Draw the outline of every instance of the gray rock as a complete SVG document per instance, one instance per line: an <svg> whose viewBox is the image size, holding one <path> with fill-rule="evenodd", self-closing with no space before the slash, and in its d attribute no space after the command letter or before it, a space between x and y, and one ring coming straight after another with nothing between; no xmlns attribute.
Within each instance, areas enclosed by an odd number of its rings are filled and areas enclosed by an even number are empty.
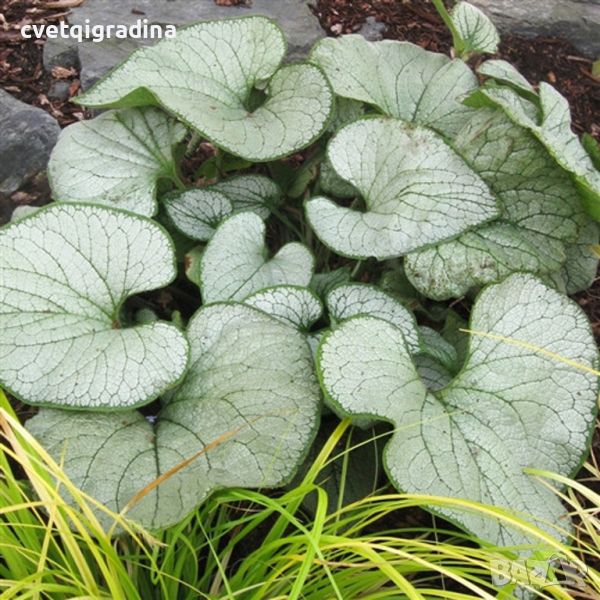
<svg viewBox="0 0 600 600"><path fill-rule="evenodd" d="M385 24L377 21L375 17L369 15L363 25L358 32L360 34L368 41L379 41L383 39L383 34L386 28Z"/></svg>
<svg viewBox="0 0 600 600"><path fill-rule="evenodd" d="M70 82L63 80L57 80L52 83L48 92L48 96L50 99L63 101L69 97Z"/></svg>
<svg viewBox="0 0 600 600"><path fill-rule="evenodd" d="M16 99L4 91L0 89L0 142L0 193L9 194L17 190L22 184L36 173L45 170L52 149L56 142L61 129L56 120L43 110L26 104Z"/></svg>
<svg viewBox="0 0 600 600"><path fill-rule="evenodd" d="M58 66L66 68L79 68L78 44L76 40L66 39L59 38L48 40L43 49L43 64L46 71L51 71L53 67Z"/></svg>
<svg viewBox="0 0 600 600"><path fill-rule="evenodd" d="M123 0L119 2L112 0L86 0L82 5L72 10L69 20L70 24L85 26L116 24L133 25L140 19L148 19L148 24L156 24L181 26L201 20L229 18L247 15L264 15L275 19L284 30L289 44L288 60L295 61L305 58L312 45L325 35L317 19L309 9L307 0L253 0L251 7L239 6L231 7L217 6L213 0ZM79 44L79 55L82 69L81 78L82 89L86 89L100 77L130 54L132 50L148 41L111 39L100 42L85 41ZM48 40L45 46L54 45L59 40ZM47 53L53 54L58 51L52 48Z"/></svg>
<svg viewBox="0 0 600 600"><path fill-rule="evenodd" d="M470 0L471 3L477 5L489 15L501 31L514 33L525 36L550 35L566 38L584 54L592 58L600 58L600 0Z"/></svg>

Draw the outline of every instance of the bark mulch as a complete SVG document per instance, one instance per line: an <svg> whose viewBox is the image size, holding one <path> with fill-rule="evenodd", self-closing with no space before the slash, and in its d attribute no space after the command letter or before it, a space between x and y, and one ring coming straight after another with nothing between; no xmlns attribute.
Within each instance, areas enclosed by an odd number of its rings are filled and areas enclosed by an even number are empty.
<svg viewBox="0 0 600 600"><path fill-rule="evenodd" d="M46 40L23 40L20 31L22 26L30 24L37 25L58 23L68 17L70 8L81 4L82 0L57 0L53 1L31 0L0 0L0 87L22 101L46 110L64 127L85 117L85 111L68 100L78 93L80 85L78 70L73 68L53 67L51 74L45 71L43 65L43 46ZM66 98L52 98L51 90L57 82L64 82L68 87L68 94Z"/></svg>

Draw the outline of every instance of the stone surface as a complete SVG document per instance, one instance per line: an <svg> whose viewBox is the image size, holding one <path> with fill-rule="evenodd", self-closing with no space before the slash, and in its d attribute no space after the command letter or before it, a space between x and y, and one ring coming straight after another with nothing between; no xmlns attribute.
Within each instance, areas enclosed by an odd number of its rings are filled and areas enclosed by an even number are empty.
<svg viewBox="0 0 600 600"><path fill-rule="evenodd" d="M600 0L470 0L471 3L477 5L489 15L501 31L514 33L527 36L533 36L541 34L563 37L569 40L583 53L592 58L600 58Z"/></svg>
<svg viewBox="0 0 600 600"><path fill-rule="evenodd" d="M69 96L70 90L70 85L69 81L63 80L57 80L53 81L48 92L48 96L50 99L62 101L66 100Z"/></svg>
<svg viewBox="0 0 600 600"><path fill-rule="evenodd" d="M202 20L229 18L247 15L264 15L275 19L284 30L289 44L288 60L295 61L305 58L312 45L325 35L316 18L309 9L307 0L253 0L251 8L241 6L231 7L217 6L213 0L125 0L118 2L111 0L86 0L82 5L72 10L69 21L72 25L101 25L116 24L133 25L140 19L148 19L149 24L175 25L180 26ZM111 39L100 42L85 41L78 45L82 69L81 78L82 88L87 89L101 76L128 56L130 52L144 42L137 40L123 40ZM53 48L59 40L49 40L46 45L49 57L56 54L57 50Z"/></svg>
<svg viewBox="0 0 600 600"><path fill-rule="evenodd" d="M111 39L98 43L83 42L79 47L79 59L81 63L80 81L82 90L87 90L97 81L112 68L119 64L128 58L133 51L146 44L140 40L124 39Z"/></svg>
<svg viewBox="0 0 600 600"><path fill-rule="evenodd" d="M49 114L42 110L19 101L6 92L0 89L0 158L0 194L10 194L18 189L21 185L35 174L46 169L50 153L57 140L60 130L58 123Z"/></svg>
<svg viewBox="0 0 600 600"><path fill-rule="evenodd" d="M358 32L360 34L368 41L379 41L383 39L383 34L386 28L385 24L377 21L375 17L369 16L366 20L364 24Z"/></svg>
<svg viewBox="0 0 600 600"><path fill-rule="evenodd" d="M46 71L51 71L53 67L58 66L66 68L79 68L78 46L77 41L63 38L49 40L44 46L43 53L43 64Z"/></svg>

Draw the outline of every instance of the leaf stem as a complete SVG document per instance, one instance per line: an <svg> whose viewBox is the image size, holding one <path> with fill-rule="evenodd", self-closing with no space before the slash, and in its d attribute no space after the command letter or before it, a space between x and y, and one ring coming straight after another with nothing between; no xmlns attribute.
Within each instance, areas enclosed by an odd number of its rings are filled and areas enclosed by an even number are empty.
<svg viewBox="0 0 600 600"><path fill-rule="evenodd" d="M187 145L185 153L186 156L190 154L196 149L199 144L201 140L201 139L197 132L192 132L192 136Z"/></svg>
<svg viewBox="0 0 600 600"><path fill-rule="evenodd" d="M299 240L304 241L304 237L299 229L290 221L286 215L277 209L273 207L272 212L275 216L282 224L295 233Z"/></svg>
<svg viewBox="0 0 600 600"><path fill-rule="evenodd" d="M452 35L453 41L453 46L456 52L459 56L463 55L465 48L465 43L454 23L451 16L445 6L442 0L432 0L433 3L444 23Z"/></svg>
<svg viewBox="0 0 600 600"><path fill-rule="evenodd" d="M179 173L178 172L176 167L174 166L171 173L171 179L178 189L180 191L184 191L188 188L187 187L184 182L183 182Z"/></svg>
<svg viewBox="0 0 600 600"><path fill-rule="evenodd" d="M363 265L364 260L358 260L351 273L351 279L353 279L358 276L360 272Z"/></svg>

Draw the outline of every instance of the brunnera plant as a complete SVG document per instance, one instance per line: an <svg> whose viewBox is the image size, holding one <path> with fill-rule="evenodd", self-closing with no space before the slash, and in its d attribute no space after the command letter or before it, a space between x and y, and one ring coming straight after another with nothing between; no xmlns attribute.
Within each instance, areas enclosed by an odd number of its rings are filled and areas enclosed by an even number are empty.
<svg viewBox="0 0 600 600"><path fill-rule="evenodd" d="M49 171L54 203L0 230L0 383L21 401L40 408L27 425L86 493L154 530L179 521L218 487L281 487L292 480L314 443L322 412L348 416L366 428L381 420L394 427L382 457L390 482L400 490L469 499L531 514L543 525L562 521L566 509L528 469L573 474L586 456L596 414L598 351L585 313L565 295L589 287L597 269L600 175L571 129L568 102L547 84L536 90L508 63L491 59L475 73L463 62L398 41L368 42L356 35L318 42L306 63L282 65L286 44L279 27L264 17L192 24L174 38L138 51L77 100L86 106L109 110L64 130L51 157ZM457 56L496 51L497 31L481 12L463 1L443 15L452 32ZM487 542L513 545L527 540L496 522L456 510L443 514ZM159 313L139 308L153 291L167 288L185 299L185 310ZM471 308L469 325L443 301L462 297ZM199 168L188 167L200 144L213 150ZM421 314L438 327L418 325Z"/></svg>

